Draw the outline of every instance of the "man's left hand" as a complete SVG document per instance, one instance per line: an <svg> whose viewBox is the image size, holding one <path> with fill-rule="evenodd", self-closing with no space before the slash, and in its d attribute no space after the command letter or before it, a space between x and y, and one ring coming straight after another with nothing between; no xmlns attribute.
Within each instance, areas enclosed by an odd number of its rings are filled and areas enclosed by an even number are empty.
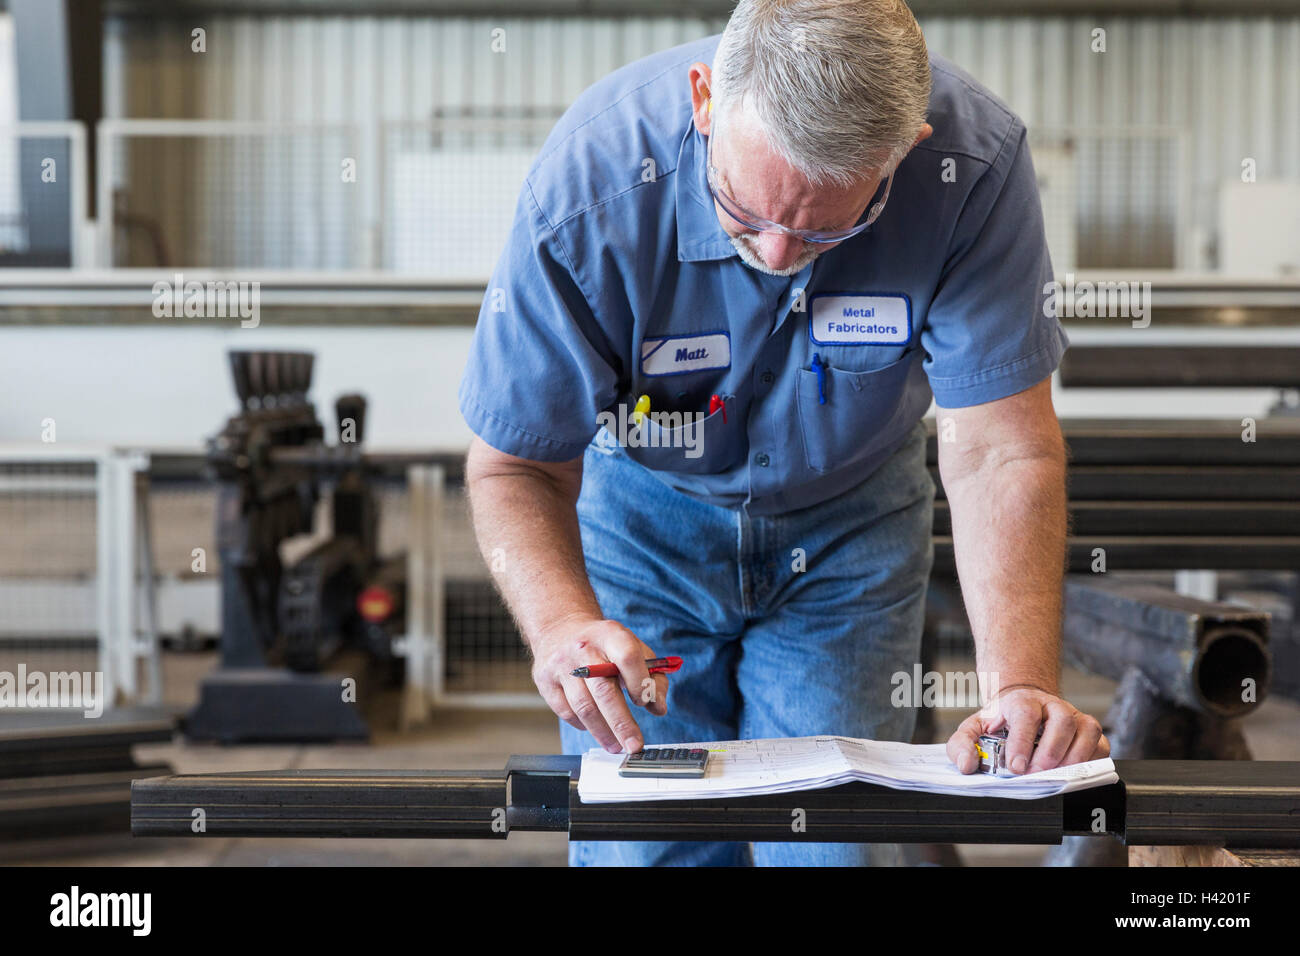
<svg viewBox="0 0 1300 956"><path fill-rule="evenodd" d="M1079 711L1062 698L1038 688L1017 687L998 694L982 709L964 720L947 742L947 755L962 773L975 773L980 765L975 743L981 734L994 732L1004 727L1008 727L1007 766L1017 775L1110 756L1110 746L1097 719ZM1041 725L1042 735L1036 747L1034 741Z"/></svg>

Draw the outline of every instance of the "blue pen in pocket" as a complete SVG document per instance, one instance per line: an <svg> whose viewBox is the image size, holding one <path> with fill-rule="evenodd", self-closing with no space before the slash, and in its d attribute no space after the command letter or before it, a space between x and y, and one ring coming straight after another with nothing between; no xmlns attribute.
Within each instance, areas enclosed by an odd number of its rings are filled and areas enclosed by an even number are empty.
<svg viewBox="0 0 1300 956"><path fill-rule="evenodd" d="M823 406L826 402L825 387L825 371L826 367L821 360L819 353L814 353L811 364L811 369L816 375L818 390L818 396L819 404Z"/></svg>

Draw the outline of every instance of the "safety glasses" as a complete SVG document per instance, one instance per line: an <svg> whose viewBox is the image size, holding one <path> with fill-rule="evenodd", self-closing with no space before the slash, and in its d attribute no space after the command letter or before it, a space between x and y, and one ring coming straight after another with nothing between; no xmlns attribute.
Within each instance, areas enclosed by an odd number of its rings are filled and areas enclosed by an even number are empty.
<svg viewBox="0 0 1300 956"><path fill-rule="evenodd" d="M884 181L884 191L879 201L869 204L864 218L852 227L838 230L811 230L790 228L758 216L746 210L722 189L718 172L712 162L712 136L709 141L706 157L708 187L715 201L732 219L745 228L758 232L776 232L792 236L811 243L834 243L841 242L864 231L879 218L887 202L892 184L892 174Z"/></svg>

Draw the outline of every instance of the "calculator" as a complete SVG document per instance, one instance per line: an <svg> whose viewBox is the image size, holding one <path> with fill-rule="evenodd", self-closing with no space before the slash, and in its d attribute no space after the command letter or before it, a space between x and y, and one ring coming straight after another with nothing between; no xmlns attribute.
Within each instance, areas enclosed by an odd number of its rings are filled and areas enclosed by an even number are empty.
<svg viewBox="0 0 1300 956"><path fill-rule="evenodd" d="M704 777L710 752L700 748L648 747L639 752L627 755L619 769L619 775L625 777Z"/></svg>

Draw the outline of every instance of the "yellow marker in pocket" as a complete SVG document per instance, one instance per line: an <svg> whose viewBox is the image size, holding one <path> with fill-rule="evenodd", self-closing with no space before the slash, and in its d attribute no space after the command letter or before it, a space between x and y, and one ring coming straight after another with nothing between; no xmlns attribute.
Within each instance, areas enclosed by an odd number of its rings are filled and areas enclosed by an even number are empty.
<svg viewBox="0 0 1300 956"><path fill-rule="evenodd" d="M634 407L632 418L635 425L640 426L650 411L650 399L648 395L642 395L638 399Z"/></svg>

